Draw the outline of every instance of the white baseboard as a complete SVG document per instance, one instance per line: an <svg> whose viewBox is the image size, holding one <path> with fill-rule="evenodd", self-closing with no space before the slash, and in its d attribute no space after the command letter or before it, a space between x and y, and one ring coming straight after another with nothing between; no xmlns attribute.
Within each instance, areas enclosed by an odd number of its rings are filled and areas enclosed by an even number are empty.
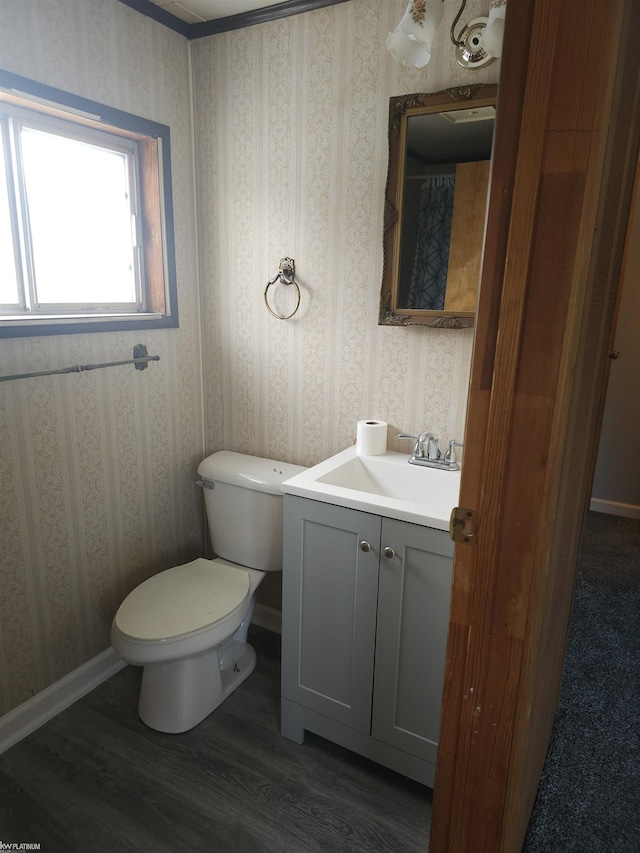
<svg viewBox="0 0 640 853"><path fill-rule="evenodd" d="M256 603L252 619L252 623L259 627L269 630L275 633L281 634L282 615L280 611L262 604Z"/></svg>
<svg viewBox="0 0 640 853"><path fill-rule="evenodd" d="M109 648L37 694L0 718L0 754L4 752L103 682L107 680L126 665L111 647Z"/></svg>
<svg viewBox="0 0 640 853"><path fill-rule="evenodd" d="M0 718L0 755L112 676L126 665L111 647L109 648L40 692L33 697ZM252 620L253 625L281 634L281 611L256 603Z"/></svg>
<svg viewBox="0 0 640 853"><path fill-rule="evenodd" d="M640 519L640 506L612 501L592 498L590 504L590 510L625 517Z"/></svg>

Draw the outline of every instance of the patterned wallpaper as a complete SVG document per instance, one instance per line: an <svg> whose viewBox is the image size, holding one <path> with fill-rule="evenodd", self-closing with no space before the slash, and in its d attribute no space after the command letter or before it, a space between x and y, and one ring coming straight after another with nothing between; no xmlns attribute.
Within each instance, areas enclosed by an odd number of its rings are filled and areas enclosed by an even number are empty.
<svg viewBox="0 0 640 853"><path fill-rule="evenodd" d="M0 373L7 374L131 358L134 344L141 342L162 359L139 372L133 366L0 383L0 713L6 712L108 647L110 623L119 603L129 590L152 573L203 553L201 496L193 484L203 445L199 309L196 281L193 175L188 46L184 39L113 0L0 0L0 67L171 126L177 261L181 326L178 330L51 336L0 341Z"/></svg>
<svg viewBox="0 0 640 853"><path fill-rule="evenodd" d="M449 10L437 35L432 63L421 71L402 68L389 56L383 43L404 12L406 0L358 0L189 43L182 37L113 0L0 0L0 67L170 125L181 329L151 332L61 336L0 341L0 372L13 373L130 357L134 343L142 342L162 359L143 372L128 367L0 384L0 713L6 712L109 646L110 619L127 591L152 573L204 553L202 499L192 482L202 454L225 448L310 465L354 442L356 420L372 415L389 421L391 433L430 428L443 438L463 435L472 332L377 326L382 263L382 213L387 164L387 108L390 95L469 83L471 73L457 67L448 38ZM285 254L294 257L303 300L296 318L285 322L270 317L263 303L263 288ZM192 155L189 64L194 76L196 165ZM279 607L278 576L261 588L264 603ZM472 75L480 83L497 81L496 63ZM483 12L481 0L471 0L468 16ZM194 174L200 227L195 224Z"/></svg>
<svg viewBox="0 0 640 853"><path fill-rule="evenodd" d="M371 416L388 421L391 449L410 451L395 435L429 429L443 440L463 437L473 332L377 326L382 267L382 216L387 167L388 97L416 91L428 92L471 82L497 82L498 62L473 73L457 65L448 33L457 4L448 4L434 44L432 62L421 71L398 65L386 50L385 40L406 9L406 0L354 0L308 13L193 42L204 346L207 444L311 466L354 442L357 420ZM300 311L288 322L270 317L263 303L263 289L285 255L294 258L302 293ZM259 589L259 600L279 608L276 577ZM464 20L483 12L483 2L470 2Z"/></svg>
<svg viewBox="0 0 640 853"><path fill-rule="evenodd" d="M353 0L307 13L193 42L204 343L207 444L281 459L311 465L355 442L356 420L371 416L388 421L394 449L409 449L392 438L397 432L430 429L443 439L462 438L473 332L377 326L382 266L382 216L387 167L388 97L414 91L433 91L470 82L497 82L498 63L472 73L457 65L448 33L455 4L450 4L435 41L432 63L420 70L404 68L385 49L386 34L396 26L406 7L406 1ZM293 256L302 293L300 311L288 322L270 317L263 303L263 289L284 256ZM482 11L483 3L469 3L469 17Z"/></svg>

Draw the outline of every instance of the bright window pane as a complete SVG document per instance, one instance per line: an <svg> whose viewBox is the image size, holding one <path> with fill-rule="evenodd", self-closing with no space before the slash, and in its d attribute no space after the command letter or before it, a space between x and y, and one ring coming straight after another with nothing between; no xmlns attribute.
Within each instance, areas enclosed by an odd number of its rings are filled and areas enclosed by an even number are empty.
<svg viewBox="0 0 640 853"><path fill-rule="evenodd" d="M50 133L23 127L21 131L23 166L28 204L37 298L39 304L80 304L98 306L137 302L136 294L127 155Z"/></svg>
<svg viewBox="0 0 640 853"><path fill-rule="evenodd" d="M8 194L2 133L0 131L0 304L10 306L19 304L18 286L16 275L16 266L12 233Z"/></svg>

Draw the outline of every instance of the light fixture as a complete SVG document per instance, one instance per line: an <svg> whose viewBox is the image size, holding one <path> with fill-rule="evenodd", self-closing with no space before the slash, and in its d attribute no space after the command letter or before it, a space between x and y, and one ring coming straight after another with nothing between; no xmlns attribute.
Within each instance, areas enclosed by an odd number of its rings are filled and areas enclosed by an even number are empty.
<svg viewBox="0 0 640 853"><path fill-rule="evenodd" d="M483 45L485 50L493 56L500 57L502 53L502 47L507 0L490 0L490 8L487 25L483 37Z"/></svg>
<svg viewBox="0 0 640 853"><path fill-rule="evenodd" d="M479 68L489 63L495 58L486 52L483 46L483 34L488 21L488 17L477 17L469 21L461 30L456 37L455 28L465 9L467 0L462 0L460 8L454 20L450 30L450 38L456 48L457 60L462 67L469 68Z"/></svg>
<svg viewBox="0 0 640 853"><path fill-rule="evenodd" d="M425 66L431 58L431 48L434 36L443 16L443 6L444 0L411 0L397 28L389 34L386 43L388 49L396 59L402 62L405 66L420 68Z"/></svg>
<svg viewBox="0 0 640 853"><path fill-rule="evenodd" d="M438 114L444 119L453 124L471 123L489 120L495 120L495 106L485 106L483 107L476 107L466 110L452 110Z"/></svg>
<svg viewBox="0 0 640 853"><path fill-rule="evenodd" d="M436 31L443 17L444 5L448 0L411 0L397 28L388 35L386 45L394 57L408 67L422 68L429 62L432 52L432 45ZM450 30L450 38L456 49L458 62L461 66L469 69L483 67L501 54L504 21L507 0L489 0L490 9L488 17L478 17L471 20L455 35L455 29L465 9L467 0L461 0L461 4Z"/></svg>

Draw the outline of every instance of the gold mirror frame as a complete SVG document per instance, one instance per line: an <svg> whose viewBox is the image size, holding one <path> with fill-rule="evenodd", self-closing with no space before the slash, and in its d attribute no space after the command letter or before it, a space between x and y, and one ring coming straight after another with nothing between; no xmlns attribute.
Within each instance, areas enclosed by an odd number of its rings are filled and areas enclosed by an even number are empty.
<svg viewBox="0 0 640 853"><path fill-rule="evenodd" d="M433 94L412 94L390 98L389 125L389 165L385 200L384 223L384 265L378 325L406 326L411 325L423 325L435 328L471 328L475 321L475 311L409 309L398 306L402 218L405 172L405 160L407 123L409 116L433 113L440 113L496 105L497 86L492 84L476 84L468 86L451 88ZM477 252L481 258L482 234ZM472 286L477 291L477 279ZM481 223L484 227L484 214Z"/></svg>

